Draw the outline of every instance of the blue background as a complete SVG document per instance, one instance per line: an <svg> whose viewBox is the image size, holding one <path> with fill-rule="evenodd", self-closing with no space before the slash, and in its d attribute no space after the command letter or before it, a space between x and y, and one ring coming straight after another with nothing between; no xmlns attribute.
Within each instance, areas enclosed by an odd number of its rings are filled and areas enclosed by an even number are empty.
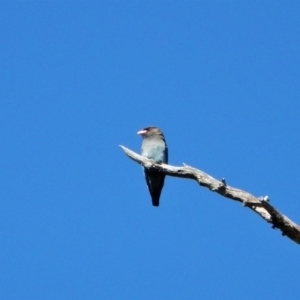
<svg viewBox="0 0 300 300"><path fill-rule="evenodd" d="M202 170L219 179L225 177L228 184L248 191L256 196L269 195L272 204L294 221L300 223L299 177L300 107L300 5L297 1L11 1L1 1L0 6L0 141L0 299L298 299L300 292L300 247L242 205L213 193L190 180L167 177L159 208L152 207L141 166L126 157L118 145L122 144L135 151L140 152L141 139L135 132L150 124L162 127L169 147L169 164L176 165L186 163Z"/></svg>

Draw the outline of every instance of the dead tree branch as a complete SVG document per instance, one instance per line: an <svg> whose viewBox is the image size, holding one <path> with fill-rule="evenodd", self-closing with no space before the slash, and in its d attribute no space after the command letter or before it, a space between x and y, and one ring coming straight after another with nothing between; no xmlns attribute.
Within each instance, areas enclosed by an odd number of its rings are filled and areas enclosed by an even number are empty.
<svg viewBox="0 0 300 300"><path fill-rule="evenodd" d="M185 164L181 167L177 167L165 164L158 164L151 160L136 153L125 147L120 145L121 148L125 151L126 155L138 163L144 166L145 168L159 171L174 177L187 178L196 180L200 185L208 188L213 192L217 192L223 196L242 203L242 204L258 214L265 220L272 225L272 228L277 228L282 231L282 235L286 235L296 243L300 244L300 226L295 223L272 206L270 205L268 196L260 197L256 197L245 191L227 185L224 178L220 181L200 170L192 167Z"/></svg>

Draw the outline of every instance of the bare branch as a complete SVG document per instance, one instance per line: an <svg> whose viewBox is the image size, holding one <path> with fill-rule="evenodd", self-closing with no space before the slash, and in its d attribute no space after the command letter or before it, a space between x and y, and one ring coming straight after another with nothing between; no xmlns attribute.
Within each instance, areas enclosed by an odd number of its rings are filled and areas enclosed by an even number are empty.
<svg viewBox="0 0 300 300"><path fill-rule="evenodd" d="M277 228L282 231L282 235L286 235L296 243L300 244L300 226L295 223L272 206L270 205L268 196L260 197L256 197L245 191L227 185L225 178L220 181L200 170L192 167L185 164L181 167L177 167L165 164L158 164L151 160L136 153L125 147L120 145L121 148L125 151L126 155L146 168L156 170L164 173L169 176L193 179L197 181L200 185L208 188L213 192L217 192L223 196L242 203L245 206L249 208L258 214L269 223L271 223L273 228Z"/></svg>

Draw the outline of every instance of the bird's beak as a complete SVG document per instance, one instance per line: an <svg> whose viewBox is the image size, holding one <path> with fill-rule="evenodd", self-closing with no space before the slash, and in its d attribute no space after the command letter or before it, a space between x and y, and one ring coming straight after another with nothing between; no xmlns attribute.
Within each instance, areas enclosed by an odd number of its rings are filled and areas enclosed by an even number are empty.
<svg viewBox="0 0 300 300"><path fill-rule="evenodd" d="M146 134L148 132L145 130L141 130L137 132L137 134L142 135L142 136Z"/></svg>

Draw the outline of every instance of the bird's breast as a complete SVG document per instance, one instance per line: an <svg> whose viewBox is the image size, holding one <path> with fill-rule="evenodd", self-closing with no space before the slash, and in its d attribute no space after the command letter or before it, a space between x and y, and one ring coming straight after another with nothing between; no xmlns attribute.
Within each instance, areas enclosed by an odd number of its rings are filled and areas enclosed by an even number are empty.
<svg viewBox="0 0 300 300"><path fill-rule="evenodd" d="M156 145L157 146L147 147L143 148L142 153L142 155L150 159L152 159L157 162L165 162L166 158L165 157L165 148L164 146Z"/></svg>

